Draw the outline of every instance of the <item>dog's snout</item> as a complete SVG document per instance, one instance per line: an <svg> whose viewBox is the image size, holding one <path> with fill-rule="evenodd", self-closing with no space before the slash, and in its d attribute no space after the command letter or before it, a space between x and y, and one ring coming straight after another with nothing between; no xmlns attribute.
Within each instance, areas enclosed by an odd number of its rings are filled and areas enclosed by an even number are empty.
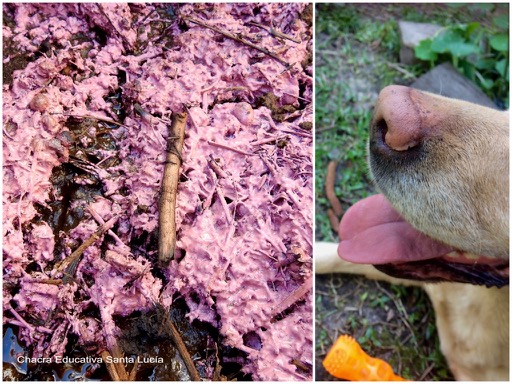
<svg viewBox="0 0 512 384"><path fill-rule="evenodd" d="M381 147L381 150L389 150L400 152L406 151L418 146L421 142L424 135L424 130L422 126L422 120L418 106L410 93L414 91L409 88L400 86L390 86L385 88L381 91L374 115L371 130L372 139L377 147Z"/></svg>

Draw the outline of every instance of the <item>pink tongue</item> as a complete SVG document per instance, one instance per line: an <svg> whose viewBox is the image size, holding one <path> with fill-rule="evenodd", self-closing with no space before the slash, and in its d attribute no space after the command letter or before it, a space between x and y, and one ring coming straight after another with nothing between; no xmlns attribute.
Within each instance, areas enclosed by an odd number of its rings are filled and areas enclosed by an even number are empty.
<svg viewBox="0 0 512 384"><path fill-rule="evenodd" d="M341 241L338 248L338 253L342 259L355 263L372 264L398 263L429 259L445 255L454 249L437 242L421 233L408 224L394 209L383 195L375 195L358 202L346 212L339 226L339 233Z"/></svg>

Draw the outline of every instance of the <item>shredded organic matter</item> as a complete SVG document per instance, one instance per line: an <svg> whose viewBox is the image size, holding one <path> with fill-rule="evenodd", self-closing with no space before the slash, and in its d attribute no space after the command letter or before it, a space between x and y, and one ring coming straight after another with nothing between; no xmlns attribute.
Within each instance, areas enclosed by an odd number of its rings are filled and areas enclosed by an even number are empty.
<svg viewBox="0 0 512 384"><path fill-rule="evenodd" d="M311 379L312 347L311 255L312 249L312 134L306 128L312 125L312 42L311 5L304 4L242 4L12 3L3 5L4 76L3 93L3 186L4 320L30 357L54 359L79 351L88 356L156 358L156 362L135 364L117 361L107 367L93 365L87 375L102 371L110 379L166 380L191 379L178 353L169 346L170 334L160 330L161 323L149 321L162 307L167 315L178 302L186 308L186 323L204 333L197 341L185 340L201 378L242 378L282 381ZM188 115L182 150L169 152L182 167L172 178L177 183L174 230L159 226L160 196L168 191L162 183L170 118L186 111ZM159 262L158 230L177 237L163 257L164 263ZM68 284L48 283L59 279L60 266L70 263ZM93 235L94 240L76 259L71 253ZM109 230L96 232L112 220L116 222ZM129 322L145 333L126 330ZM28 372L12 363L21 375ZM243 42L225 36L243 36ZM289 307L276 318L274 311L284 309ZM272 30L293 38L286 40ZM213 29L189 21L200 21ZM176 324L180 334L184 324ZM153 335L150 343L144 334Z"/></svg>

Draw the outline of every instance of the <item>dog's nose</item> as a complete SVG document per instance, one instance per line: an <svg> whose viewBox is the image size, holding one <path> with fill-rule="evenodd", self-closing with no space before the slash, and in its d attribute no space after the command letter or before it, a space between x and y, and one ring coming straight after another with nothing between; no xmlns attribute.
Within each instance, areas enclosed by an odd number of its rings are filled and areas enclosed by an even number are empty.
<svg viewBox="0 0 512 384"><path fill-rule="evenodd" d="M432 115L431 111L433 106L434 100L431 96L422 92L403 86L388 86L382 90L379 96L372 123L371 134L377 145L386 147L395 151L403 152L416 147L433 132L428 128L432 126ZM384 150L387 148L380 148Z"/></svg>

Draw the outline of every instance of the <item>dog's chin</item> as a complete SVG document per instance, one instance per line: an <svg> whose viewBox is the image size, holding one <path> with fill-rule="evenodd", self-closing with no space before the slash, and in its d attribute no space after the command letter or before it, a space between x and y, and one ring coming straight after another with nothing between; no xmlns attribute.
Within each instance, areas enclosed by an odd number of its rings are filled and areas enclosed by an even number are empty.
<svg viewBox="0 0 512 384"><path fill-rule="evenodd" d="M408 279L424 281L435 283L442 282L449 282L466 283L476 285L484 285L489 288L494 287L500 288L509 284L509 267L508 263L494 264L489 264L475 263L471 264L451 261L446 258L433 258L435 259L422 260L395 264L391 263L376 265L374 267L382 272L394 277Z"/></svg>

